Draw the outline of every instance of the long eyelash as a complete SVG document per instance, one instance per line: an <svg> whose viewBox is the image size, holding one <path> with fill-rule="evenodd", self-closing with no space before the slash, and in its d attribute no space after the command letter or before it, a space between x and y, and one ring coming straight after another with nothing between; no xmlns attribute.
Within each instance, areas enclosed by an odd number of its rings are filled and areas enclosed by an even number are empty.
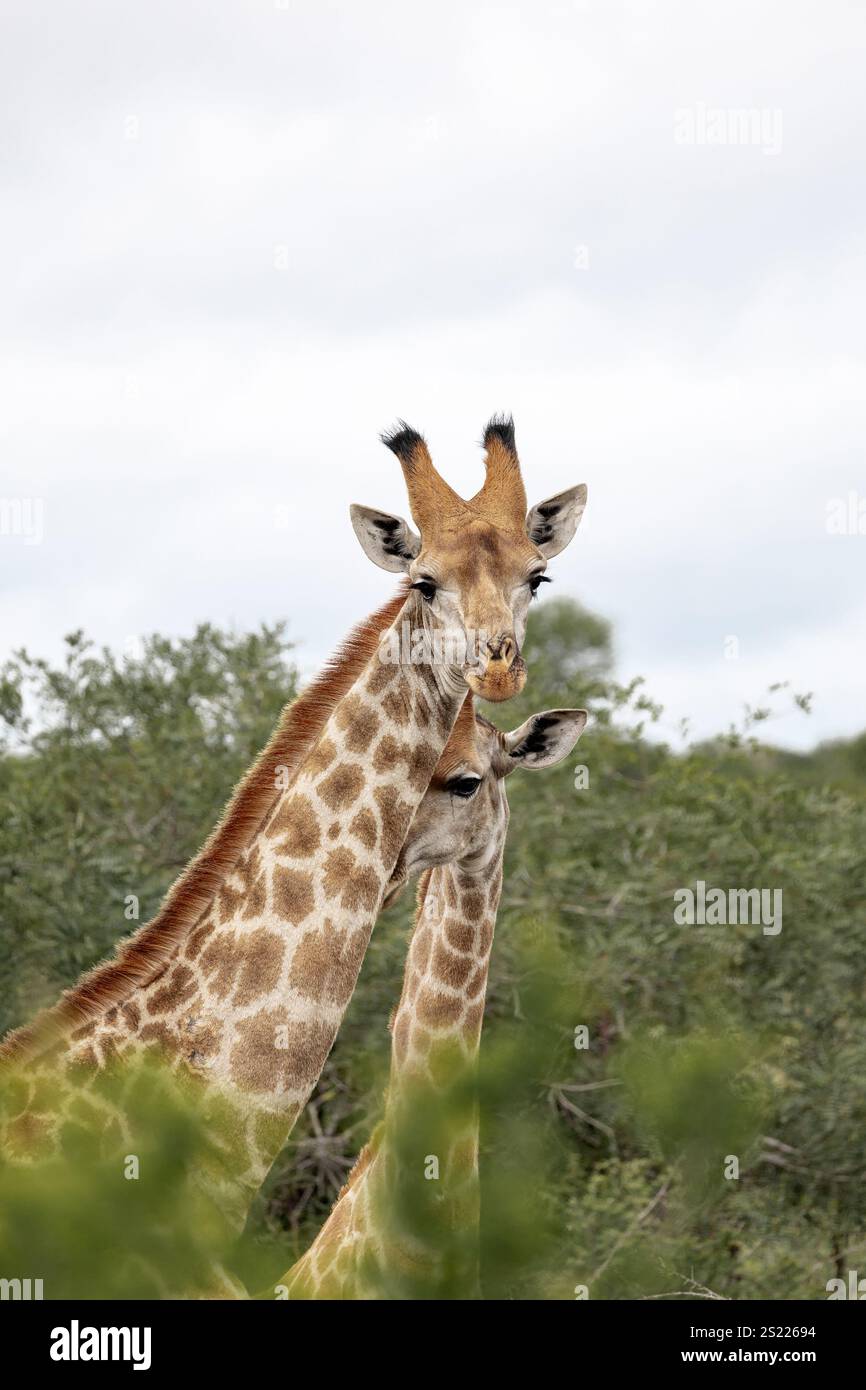
<svg viewBox="0 0 866 1390"><path fill-rule="evenodd" d="M529 583L536 586L531 589L531 599L537 597L538 587L541 583L550 583L554 582L546 574L537 574L530 577Z"/></svg>
<svg viewBox="0 0 866 1390"><path fill-rule="evenodd" d="M449 794L452 801L455 797L462 800L467 800L476 794L480 787L481 783L480 779L476 781L475 779L463 778L465 779L459 779L449 787ZM471 792L458 792L455 787L462 781L468 784L471 780L474 784Z"/></svg>

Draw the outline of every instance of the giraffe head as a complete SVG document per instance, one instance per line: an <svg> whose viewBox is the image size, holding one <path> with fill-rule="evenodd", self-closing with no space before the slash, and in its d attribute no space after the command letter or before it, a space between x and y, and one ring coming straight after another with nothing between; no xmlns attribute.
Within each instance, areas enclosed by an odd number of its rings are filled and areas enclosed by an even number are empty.
<svg viewBox="0 0 866 1390"><path fill-rule="evenodd" d="M442 864L457 863L467 872L482 872L499 851L507 828L508 806L503 780L517 769L535 770L555 765L571 752L588 720L586 710L549 710L533 715L511 733L504 734L474 711L473 697L468 695L403 845L387 890L384 907L394 902L409 877Z"/></svg>
<svg viewBox="0 0 866 1390"><path fill-rule="evenodd" d="M488 701L501 702L521 692L527 676L521 653L529 604L544 579L548 560L563 550L572 538L585 508L587 489L582 483L527 509L511 418L493 417L484 433L486 476L483 487L469 500L463 499L438 475L422 435L401 422L397 430L381 438L400 460L408 490L411 512L419 533L412 530L402 518L355 504L351 509L352 525L367 556L384 569L405 574L424 599L430 627L444 629L451 645L465 655L461 662L469 689Z"/></svg>

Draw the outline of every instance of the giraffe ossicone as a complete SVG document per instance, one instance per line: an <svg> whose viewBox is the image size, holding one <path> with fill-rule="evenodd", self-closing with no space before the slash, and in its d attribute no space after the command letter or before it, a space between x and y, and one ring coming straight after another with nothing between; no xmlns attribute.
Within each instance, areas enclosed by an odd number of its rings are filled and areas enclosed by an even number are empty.
<svg viewBox="0 0 866 1390"><path fill-rule="evenodd" d="M528 509L511 417L494 416L484 430L485 482L470 499L461 498L443 479L434 466L424 437L403 422L382 439L401 461L417 533L403 519L362 505L351 507L352 522L360 543L372 561L386 570L405 573L424 598L429 627L447 631L471 657L466 674L467 685L481 698L497 703L514 697L525 685L526 671L521 653L530 601L546 578L546 563L565 548L574 535L586 505L587 488L581 483Z"/></svg>

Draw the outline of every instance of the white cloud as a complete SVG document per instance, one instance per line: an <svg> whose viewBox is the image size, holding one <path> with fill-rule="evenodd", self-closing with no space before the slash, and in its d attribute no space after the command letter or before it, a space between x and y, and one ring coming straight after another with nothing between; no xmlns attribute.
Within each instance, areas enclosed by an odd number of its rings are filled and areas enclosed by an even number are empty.
<svg viewBox="0 0 866 1390"><path fill-rule="evenodd" d="M392 4L234 3L126 7L76 0L62 8L13 3L0 68L10 112L3 149L0 359L3 495L45 498L45 543L35 548L0 540L2 643L51 652L72 626L119 646L131 632L188 630L201 618L248 625L286 615L308 661L320 658L391 583L364 560L347 523L351 500L406 512L399 471L375 438L399 413L425 430L448 480L468 493L479 483L479 431L493 409L513 409L531 501L579 480L590 484L590 503L576 545L553 566L558 587L614 618L621 674L640 670L677 716L688 713L702 733L729 721L732 701L760 698L761 682L790 677L818 694L814 720L778 728L791 743L862 727L863 674L849 643L863 617L866 538L827 536L826 501L865 485L863 188L851 174L866 115L858 58L866 16L840 0L816 13L809 3L700 7L685 3L444 4L425 12ZM674 110L701 103L782 111L782 150L677 146ZM724 635L739 634L744 655L735 670L719 665ZM575 269L575 246L587 247L588 268Z"/></svg>

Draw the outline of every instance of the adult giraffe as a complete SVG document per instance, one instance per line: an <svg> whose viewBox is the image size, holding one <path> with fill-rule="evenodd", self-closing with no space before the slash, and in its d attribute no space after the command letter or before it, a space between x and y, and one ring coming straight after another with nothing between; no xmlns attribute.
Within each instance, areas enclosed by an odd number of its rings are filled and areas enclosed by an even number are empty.
<svg viewBox="0 0 866 1390"><path fill-rule="evenodd" d="M14 1067L19 1085L8 1093L0 1140L7 1157L51 1156L60 1149L73 1105L80 1125L82 1094L89 1105L88 1125L102 1127L112 1148L130 1147L122 1113L109 1106L93 1082L113 1059L155 1049L195 1084L214 1134L217 1158L199 1177L231 1224L238 1227L321 1072L356 981L369 937L401 849L466 692L466 684L489 700L503 700L518 692L526 678L519 652L530 598L542 581L546 561L571 540L583 509L586 488L573 488L527 513L511 421L493 419L485 432L486 483L466 502L438 476L422 436L404 426L384 439L402 465L418 535L399 519L367 508L352 508L353 525L367 554L385 569L407 572L410 587L358 627L322 675L285 711L269 744L237 789L217 829L169 892L158 914L33 1023L9 1035L0 1049L0 1065ZM394 660L389 629L404 635L404 623L412 640L446 629L464 638L472 655L459 664ZM49 1112L33 1100L46 1068L61 1085L60 1101ZM472 634L492 633L480 650L472 650Z"/></svg>
<svg viewBox="0 0 866 1390"><path fill-rule="evenodd" d="M509 815L504 781L516 768L539 769L555 765L571 752L586 723L586 710L554 710L535 715L507 736L475 714L471 696L466 701L416 817L395 874L396 884L421 869L415 926L409 948L400 1000L393 1016L391 1070L384 1119L363 1151L328 1218L312 1245L276 1286L278 1297L339 1299L478 1294L478 1253L478 1113L471 1084L479 1047L489 963L502 881L503 854Z"/></svg>

